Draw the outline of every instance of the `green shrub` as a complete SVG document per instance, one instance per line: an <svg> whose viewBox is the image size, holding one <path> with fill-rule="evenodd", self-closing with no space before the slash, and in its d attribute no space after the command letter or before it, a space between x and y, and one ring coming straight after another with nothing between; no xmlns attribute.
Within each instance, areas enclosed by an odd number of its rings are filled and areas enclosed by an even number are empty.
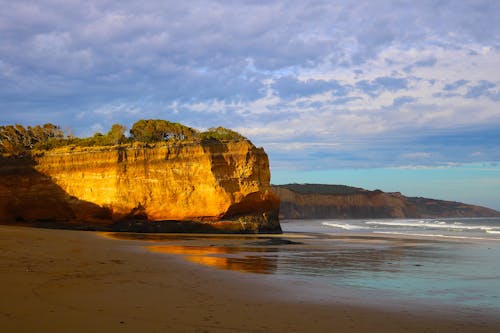
<svg viewBox="0 0 500 333"><path fill-rule="evenodd" d="M59 126L49 123L42 125L24 127L20 124L0 126L0 151L1 155L18 156L24 156L30 154L31 150L48 150L68 146L88 147L99 146L109 146L121 144L138 142L149 143L171 141L194 141L205 140L232 141L247 140L243 136L236 132L223 127L211 128L207 131L201 133L190 127L177 123L164 120L138 120L130 130L130 139L125 136L125 126L118 124L113 124L107 134L97 133L90 137L80 138L65 134Z"/></svg>
<svg viewBox="0 0 500 333"><path fill-rule="evenodd" d="M179 140L193 140L198 134L196 130L187 126L177 123L171 122L164 120L155 120L151 119L149 120L140 120L133 124L130 133L134 141L149 142L147 143L154 142L167 141L172 139Z"/></svg>
<svg viewBox="0 0 500 333"><path fill-rule="evenodd" d="M226 128L222 127L219 127L215 128L209 128L208 131L203 132L198 135L202 139L210 140L210 139L219 141L246 140L246 138L240 134L236 132Z"/></svg>

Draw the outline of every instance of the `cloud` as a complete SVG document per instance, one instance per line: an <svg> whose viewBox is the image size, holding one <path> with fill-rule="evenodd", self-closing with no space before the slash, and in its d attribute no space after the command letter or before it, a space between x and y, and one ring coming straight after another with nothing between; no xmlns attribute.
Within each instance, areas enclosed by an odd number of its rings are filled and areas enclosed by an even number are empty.
<svg viewBox="0 0 500 333"><path fill-rule="evenodd" d="M282 98L297 98L302 96L306 96L323 93L329 91L336 96L344 96L350 91L351 87L342 84L335 80L328 81L324 80L317 80L309 79L303 81L291 76L285 76L287 77L282 77L276 80L272 87Z"/></svg>
<svg viewBox="0 0 500 333"><path fill-rule="evenodd" d="M414 159L418 160L431 158L432 157L432 153L428 152L416 152L412 153L405 153L400 156L406 159Z"/></svg>
<svg viewBox="0 0 500 333"><path fill-rule="evenodd" d="M432 67L437 63L437 59L434 57L429 57L431 58L421 60L416 62L414 65L417 67Z"/></svg>
<svg viewBox="0 0 500 333"><path fill-rule="evenodd" d="M371 94L376 94L381 91L385 90L393 92L395 91L404 89L408 87L408 80L405 78L383 77L379 77L370 81L366 80L362 80L356 83L356 87L366 93Z"/></svg>
<svg viewBox="0 0 500 333"><path fill-rule="evenodd" d="M410 103L417 101L417 99L413 97L409 96L402 96L394 99L393 103L393 107L397 107L396 108L404 105Z"/></svg>
<svg viewBox="0 0 500 333"><path fill-rule="evenodd" d="M406 72L410 72L414 71L415 68L428 67L434 67L438 61L436 57L432 56L429 57L421 60L419 60L405 67L404 70ZM390 64L393 61L389 59L387 60Z"/></svg>
<svg viewBox="0 0 500 333"><path fill-rule="evenodd" d="M500 91L497 85L493 83L486 80L482 80L475 85L470 87L469 87L466 94L465 93L465 98L478 98L483 96L491 99L495 101L500 101Z"/></svg>
<svg viewBox="0 0 500 333"><path fill-rule="evenodd" d="M452 83L446 84L443 89L446 91L452 91L456 90L461 87L469 83L469 81L462 79L460 80L458 80Z"/></svg>
<svg viewBox="0 0 500 333"><path fill-rule="evenodd" d="M454 1L432 0L408 4L391 1L358 1L354 2L309 0L233 1L103 1L6 1L0 13L0 123L32 123L56 122L73 129L76 135L86 135L97 129L106 130L115 121L129 126L138 118L164 118L201 128L221 125L237 129L261 146L268 147L272 164L289 165L293 162L304 168L357 167L412 164L411 152L427 152L433 157L419 161L431 164L485 159L498 160L499 143L489 136L492 127L500 127L499 89L500 60L500 3L486 0Z"/></svg>

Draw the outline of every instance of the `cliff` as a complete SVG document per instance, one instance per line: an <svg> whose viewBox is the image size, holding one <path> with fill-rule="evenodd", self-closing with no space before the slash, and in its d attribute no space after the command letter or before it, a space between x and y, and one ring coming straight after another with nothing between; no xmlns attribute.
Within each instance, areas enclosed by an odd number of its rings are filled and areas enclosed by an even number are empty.
<svg viewBox="0 0 500 333"><path fill-rule="evenodd" d="M426 218L443 217L496 217L500 216L500 212L485 207L457 202L432 199L417 197L407 197L407 200L416 207L416 212L418 217Z"/></svg>
<svg viewBox="0 0 500 333"><path fill-rule="evenodd" d="M31 158L2 158L0 165L0 221L11 223L33 224L45 226L79 227L106 230L220 232L281 232L278 220L279 199L273 193L269 184L270 174L267 155L262 148L257 148L247 140L224 141L204 140L197 142L158 143L151 145L137 143L107 147L67 147L33 153Z"/></svg>
<svg viewBox="0 0 500 333"><path fill-rule="evenodd" d="M400 193L387 193L377 190L373 191L352 187L340 185L306 184L289 184L287 185L276 185L272 188L280 198L281 202L280 209L280 218L291 219L322 218L424 218L447 217L489 217L500 216L500 212L488 208L460 203L433 199L405 197Z"/></svg>

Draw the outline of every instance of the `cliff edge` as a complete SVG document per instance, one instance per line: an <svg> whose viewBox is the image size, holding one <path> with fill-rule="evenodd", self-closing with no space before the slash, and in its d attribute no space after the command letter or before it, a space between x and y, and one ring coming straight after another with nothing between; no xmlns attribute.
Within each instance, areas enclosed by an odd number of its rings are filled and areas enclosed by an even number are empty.
<svg viewBox="0 0 500 333"><path fill-rule="evenodd" d="M282 232L278 221L279 199L271 190L268 157L262 148L256 148L249 140L220 141L207 139L196 142L164 142L148 144L138 142L106 147L80 147L72 146L35 152L29 157L2 157L0 161L0 222L52 227L81 228L101 230L184 232Z"/></svg>
<svg viewBox="0 0 500 333"><path fill-rule="evenodd" d="M286 185L274 185L273 189L280 198L281 202L280 211L280 218L289 219L334 218L420 218L455 217L495 217L500 216L500 212L488 208L456 202L423 198L406 197L400 193L387 193L379 190L371 191L359 188L341 185L311 184L288 184Z"/></svg>

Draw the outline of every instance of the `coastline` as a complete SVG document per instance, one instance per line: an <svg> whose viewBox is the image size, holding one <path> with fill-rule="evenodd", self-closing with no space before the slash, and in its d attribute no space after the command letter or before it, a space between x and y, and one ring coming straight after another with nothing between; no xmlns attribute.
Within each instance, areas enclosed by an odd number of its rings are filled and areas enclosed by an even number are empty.
<svg viewBox="0 0 500 333"><path fill-rule="evenodd" d="M455 316L451 313L434 311L422 306L421 310L405 307L387 307L372 300L367 305L348 303L348 291L344 299L303 297L293 291L308 290L307 282L293 281L271 276L215 269L186 261L179 256L148 252L144 246L153 245L146 240L111 240L92 232L17 227L0 225L0 282L2 297L0 301L0 326L6 332L81 332L98 331L117 332L158 331L181 332L329 332L333 330L341 332L367 332L376 327L379 332L496 332L500 324L500 319L480 313L469 313L463 316ZM296 240L298 235L292 237L280 236ZM178 234L177 238L189 236ZM339 295L344 293L339 287Z"/></svg>

